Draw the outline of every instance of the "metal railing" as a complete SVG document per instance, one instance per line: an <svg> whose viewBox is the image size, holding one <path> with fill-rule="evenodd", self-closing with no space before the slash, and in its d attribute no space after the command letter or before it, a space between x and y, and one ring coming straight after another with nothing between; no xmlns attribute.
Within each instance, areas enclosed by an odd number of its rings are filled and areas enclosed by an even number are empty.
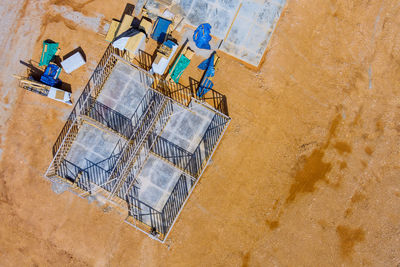
<svg viewBox="0 0 400 267"><path fill-rule="evenodd" d="M217 114L215 114L207 129L204 134L202 139L197 147L188 163L185 167L185 171L191 174L192 176L197 177L202 169L204 164L208 159L212 152L220 136L223 131L225 126L228 121L227 119L222 117Z"/></svg>
<svg viewBox="0 0 400 267"><path fill-rule="evenodd" d="M153 146L151 151L154 153L167 160L178 167L182 169L186 167L190 160L192 156L192 154L184 149L162 137L152 134L149 138L148 142L153 142L156 140Z"/></svg>
<svg viewBox="0 0 400 267"><path fill-rule="evenodd" d="M185 200L189 193L187 185L187 181L186 176L182 174L178 180L162 210L162 214L164 229L164 234L166 234L175 219Z"/></svg>
<svg viewBox="0 0 400 267"><path fill-rule="evenodd" d="M68 118L66 123L62 129L52 149L54 158L64 141L72 126L77 119L77 116L84 107L89 95L94 91L99 91L107 78L103 77L109 75L104 75L104 69L108 62L110 57L115 49L114 49L110 43L97 66L83 90L82 93L78 99Z"/></svg>
<svg viewBox="0 0 400 267"><path fill-rule="evenodd" d="M84 170L78 166L69 161L65 159L62 159L60 162L59 167L56 172L58 176L62 177L68 180L73 183L75 183L78 176L84 172Z"/></svg>
<svg viewBox="0 0 400 267"><path fill-rule="evenodd" d="M184 86L181 84L173 82L172 82L162 79L159 75L155 76L155 85L156 85L155 89L159 91L165 95L173 99L179 103L185 106L187 106L195 95L191 87L189 86Z"/></svg>
<svg viewBox="0 0 400 267"><path fill-rule="evenodd" d="M135 151L132 159L121 178L122 183L118 191L118 195L121 199L125 199L128 190L135 182L136 178L143 168L143 164L147 158L151 149L152 149L155 140L151 140L149 141L149 137L153 135L158 131L157 128L160 129L164 127L166 123L166 120L172 112L172 104L169 99L165 99L164 103L160 109L157 113L157 118L155 118L151 124L151 127L147 131L145 136L144 134L142 140L140 143L140 147L135 148ZM123 181L125 175L126 179Z"/></svg>
<svg viewBox="0 0 400 267"><path fill-rule="evenodd" d="M77 182L76 182L78 187L87 192L91 193L91 186L88 172L84 171L80 177L79 178Z"/></svg>
<svg viewBox="0 0 400 267"><path fill-rule="evenodd" d="M68 180L72 183L77 185L79 188L85 191L90 193L91 191L91 187L89 178L89 174L86 169L83 169L69 161L63 158L60 162L59 166L56 171L57 175L64 178Z"/></svg>
<svg viewBox="0 0 400 267"><path fill-rule="evenodd" d="M76 113L75 109L73 109L68 118L59 135L55 143L52 148L53 157L55 156L63 141L72 125L75 122L76 118Z"/></svg>
<svg viewBox="0 0 400 267"><path fill-rule="evenodd" d="M129 215L138 221L147 225L152 229L154 235L157 233L164 235L167 233L174 221L187 197L189 193L186 176L182 174L176 183L168 199L162 208L161 212L153 208L147 204L143 202L138 199L138 188L134 186L130 190L127 196L128 203L129 207Z"/></svg>
<svg viewBox="0 0 400 267"><path fill-rule="evenodd" d="M142 118L145 114L145 113L148 109L148 107L152 100L154 100L154 98L158 96L157 93L152 90L147 90L144 96L139 103L135 111L131 117L132 124L136 126L140 124Z"/></svg>
<svg viewBox="0 0 400 267"><path fill-rule="evenodd" d="M215 114L208 128L204 134L202 141L204 144L204 151L206 159L208 159L212 152L216 144L228 121L224 118L216 114Z"/></svg>
<svg viewBox="0 0 400 267"><path fill-rule="evenodd" d="M85 170L88 174L88 179L95 184L108 191L112 191L113 182L107 183L107 180L110 174L110 171L104 168L99 165L103 162L96 163L90 162L92 161L86 161L88 162L88 166Z"/></svg>
<svg viewBox="0 0 400 267"><path fill-rule="evenodd" d="M227 102L226 96L218 92L211 88L208 88L209 92L208 92L202 97L198 97L196 94L196 99L203 101L207 103L214 108L227 116L229 116Z"/></svg>
<svg viewBox="0 0 400 267"><path fill-rule="evenodd" d="M182 105L187 106L193 98L206 103L216 110L223 114L228 118L229 114L228 112L227 101L226 96L222 94L211 88L210 87L208 93L202 97L197 97L196 91L199 86L199 82L190 77L190 86L185 86L181 84L165 80L159 75L155 75L155 81L152 87L165 95L173 99Z"/></svg>
<svg viewBox="0 0 400 267"><path fill-rule="evenodd" d="M185 171L189 173L194 177L197 177L202 167L203 162L205 162L205 157L202 156L201 149L200 145L199 145L194 152L191 158L185 168Z"/></svg>
<svg viewBox="0 0 400 267"><path fill-rule="evenodd" d="M134 182L138 172L129 175L131 168L136 163L139 168L143 163L143 159L137 161L141 146L145 145L147 149L161 156L194 177L198 178L205 164L214 150L229 119L225 96L211 89L207 96L198 98L191 86L184 86L180 84L171 83L161 79L153 83L153 89L148 90L131 118L123 116L95 100L100 93L113 68L120 57L125 58L125 54L110 45L106 50L103 56L82 92L58 137L53 147L53 160L52 165L55 173L75 184L84 191L91 193L91 183L95 184L111 193L111 197L114 191L118 192L118 197L126 200L129 206L129 214L137 220L149 226L148 232L164 235L168 232L186 200L190 189L197 179L191 178L189 182L183 173L176 184L162 210L158 211L139 200ZM207 103L214 109L216 113L194 153L190 153L165 139L160 137L157 132L150 130L158 124L165 124L172 110L172 102L170 98L181 104L187 106L193 98ZM97 163L88 162L87 168L83 169L64 159L65 153L69 148L76 136L79 125L78 115L86 115L122 134L129 140L119 140L110 157Z"/></svg>
<svg viewBox="0 0 400 267"><path fill-rule="evenodd" d="M165 228L164 229L163 218L162 213L156 210L150 206L143 202L138 199L137 194L138 188L132 187L130 191L127 195L128 204L129 208L129 215L136 219L136 220L145 224L149 226L151 232L164 234Z"/></svg>
<svg viewBox="0 0 400 267"><path fill-rule="evenodd" d="M164 99L161 95L155 94L152 99L151 103L148 106L147 110L142 115L143 118L137 126L133 135L125 145L119 158L117 164L113 170L110 176L109 180L115 179L121 176L124 170L126 169L127 165L131 164L132 158L136 153L138 146L147 133L148 130L151 126L154 119L157 115L159 107L162 103Z"/></svg>
<svg viewBox="0 0 400 267"><path fill-rule="evenodd" d="M82 110L81 115L85 115L111 129L128 138L133 134L134 128L131 119L112 109L98 101L93 97L89 96L88 100L85 104L86 107Z"/></svg>

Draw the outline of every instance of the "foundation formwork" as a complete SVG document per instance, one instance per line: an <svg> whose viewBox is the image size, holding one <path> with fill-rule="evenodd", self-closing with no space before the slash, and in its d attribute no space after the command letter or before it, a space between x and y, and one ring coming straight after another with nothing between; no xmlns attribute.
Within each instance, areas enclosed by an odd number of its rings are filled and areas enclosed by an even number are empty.
<svg viewBox="0 0 400 267"><path fill-rule="evenodd" d="M82 197L94 197L100 201L126 215L125 222L144 232L154 239L164 242L180 212L208 163L230 121L227 111L226 97L213 90L209 92L207 97L198 98L192 88L167 82L160 77L156 77L129 61L121 51L109 46L99 63L77 102L53 147L53 159L45 175L52 182L67 185L68 190Z"/></svg>

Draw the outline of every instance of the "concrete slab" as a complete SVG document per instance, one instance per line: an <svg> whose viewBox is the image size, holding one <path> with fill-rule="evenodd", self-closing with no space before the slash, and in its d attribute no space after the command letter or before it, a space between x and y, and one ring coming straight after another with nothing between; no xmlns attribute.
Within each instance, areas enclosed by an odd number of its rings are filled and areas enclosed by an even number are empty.
<svg viewBox="0 0 400 267"><path fill-rule="evenodd" d="M167 162L151 154L145 163L144 162L143 168L137 179L138 193L139 200L143 201L145 203L155 209L159 211L163 208L171 193L182 172Z"/></svg>
<svg viewBox="0 0 400 267"><path fill-rule="evenodd" d="M287 0L172 0L172 6L180 6L174 9L179 10L184 18L183 24L188 24L196 28L203 23L209 23L212 27L211 34L216 37L218 46L221 40L225 40L220 49L225 52L254 66L258 66L261 60L283 8ZM171 6L165 6L158 3L154 0L149 0L147 3L151 12L155 12L159 16L162 10ZM180 32L186 37L192 38L193 34L188 34L185 32ZM196 51L201 56L201 52Z"/></svg>
<svg viewBox="0 0 400 267"><path fill-rule="evenodd" d="M228 31L237 9L241 1L231 0L221 0L217 1L211 0L180 0L178 3L185 12L186 16L185 22L195 27L196 27L203 23L208 23L212 26L211 33L220 39L223 39Z"/></svg>
<svg viewBox="0 0 400 267"><path fill-rule="evenodd" d="M173 6L179 6L179 8L173 8L175 10L181 10L181 14L184 19L183 24L187 24L196 27L203 23L209 23L212 27L212 34L220 39L224 38L229 28L240 2L236 0L173 0L170 7L161 4L154 0L147 0L146 7L150 12L160 16L163 10L163 9L172 7Z"/></svg>
<svg viewBox="0 0 400 267"><path fill-rule="evenodd" d="M163 132L161 135L164 138L186 150L192 153L194 152L201 140L208 126L212 119L213 114L205 107L197 103L192 103L190 110L182 108L182 107L174 103L174 111Z"/></svg>
<svg viewBox="0 0 400 267"><path fill-rule="evenodd" d="M186 13L184 14L189 14L189 13L191 9L192 3L195 1L193 0L180 0L179 3L179 4L184 12Z"/></svg>
<svg viewBox="0 0 400 267"><path fill-rule="evenodd" d="M75 141L73 143L70 150L65 158L69 161L83 169L87 167L87 159L95 163L96 163L109 157L120 137L111 133L107 133L97 128L86 123L84 123L81 127Z"/></svg>
<svg viewBox="0 0 400 267"><path fill-rule="evenodd" d="M209 3L205 1L201 1L195 0L192 5L192 7L187 17L191 24L197 26L203 23L207 23L209 21L207 21L209 10L211 7L210 3Z"/></svg>
<svg viewBox="0 0 400 267"><path fill-rule="evenodd" d="M281 14L283 8L286 2L285 0L264 1L244 0L230 31L226 39L223 43L220 49L225 52L250 64L256 66L258 66L266 49L272 33Z"/></svg>
<svg viewBox="0 0 400 267"><path fill-rule="evenodd" d="M148 88L153 82L152 78L146 75L142 72L126 63L121 61L118 61L111 73L97 99L100 102L129 118L131 118L141 100L147 92Z"/></svg>
<svg viewBox="0 0 400 267"><path fill-rule="evenodd" d="M207 18L208 22L212 27L212 35L216 36L222 39L224 38L230 26L231 22L234 17L235 13L234 7L233 7L229 9L222 8L219 6L213 6L209 8L208 12L208 16Z"/></svg>

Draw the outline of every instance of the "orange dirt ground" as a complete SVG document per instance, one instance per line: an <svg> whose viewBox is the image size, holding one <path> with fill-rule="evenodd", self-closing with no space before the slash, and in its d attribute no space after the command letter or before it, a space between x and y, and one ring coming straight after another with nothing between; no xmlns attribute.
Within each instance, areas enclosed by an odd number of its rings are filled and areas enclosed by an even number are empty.
<svg viewBox="0 0 400 267"><path fill-rule="evenodd" d="M160 244L125 224L115 212L104 213L101 208L67 192L57 195L51 189L51 184L42 177L51 159L51 148L72 108L19 88L10 74L23 74L25 69L18 60L39 59L42 41L49 38L60 43L63 55L80 45L85 52L88 64L78 70L61 78L72 85L73 94L76 100L108 43L89 26L78 24L65 18L55 11L60 5L89 18L104 15L103 19L119 18L126 5L125 1L90 0L85 2L77 0L14 0L1 3L1 34L1 109L0 223L0 266L7 266L86 266L336 266L340 265L395 266L400 263L400 167L399 163L400 109L400 8L398 0L375 1L353 0L290 0L277 26L264 61L259 71L250 70L232 58L222 54L215 80L215 88L227 96L232 121L213 158L176 223L166 243Z"/></svg>

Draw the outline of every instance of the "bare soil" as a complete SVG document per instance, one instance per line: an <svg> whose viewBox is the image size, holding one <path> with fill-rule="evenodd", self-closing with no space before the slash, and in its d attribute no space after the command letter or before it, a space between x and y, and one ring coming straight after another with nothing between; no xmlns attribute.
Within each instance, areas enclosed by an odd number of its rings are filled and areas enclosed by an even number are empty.
<svg viewBox="0 0 400 267"><path fill-rule="evenodd" d="M87 1L17 0L0 3L1 49L0 61L2 65L0 90L1 108L0 219L0 266L40 265L111 266L336 266L340 265L395 266L400 263L400 179L399 151L400 118L400 6L397 0L375 1L319 0L290 0L278 24L261 67L255 71L222 53L215 80L215 88L227 95L230 114L232 121L213 158L180 216L165 245L156 242L122 222L121 217L113 211L106 213L96 205L69 193L55 194L50 185L42 176L51 160L51 148L72 108L19 88L11 73L23 74L25 68L18 60L39 59L43 40L51 39L60 43L63 55L80 46L85 51L88 64L61 79L70 84L76 100L107 45L96 26L77 23L57 13L57 6L64 6L71 12L79 12L83 18L99 18L108 20L119 17L126 5L125 1L91 0Z"/></svg>

